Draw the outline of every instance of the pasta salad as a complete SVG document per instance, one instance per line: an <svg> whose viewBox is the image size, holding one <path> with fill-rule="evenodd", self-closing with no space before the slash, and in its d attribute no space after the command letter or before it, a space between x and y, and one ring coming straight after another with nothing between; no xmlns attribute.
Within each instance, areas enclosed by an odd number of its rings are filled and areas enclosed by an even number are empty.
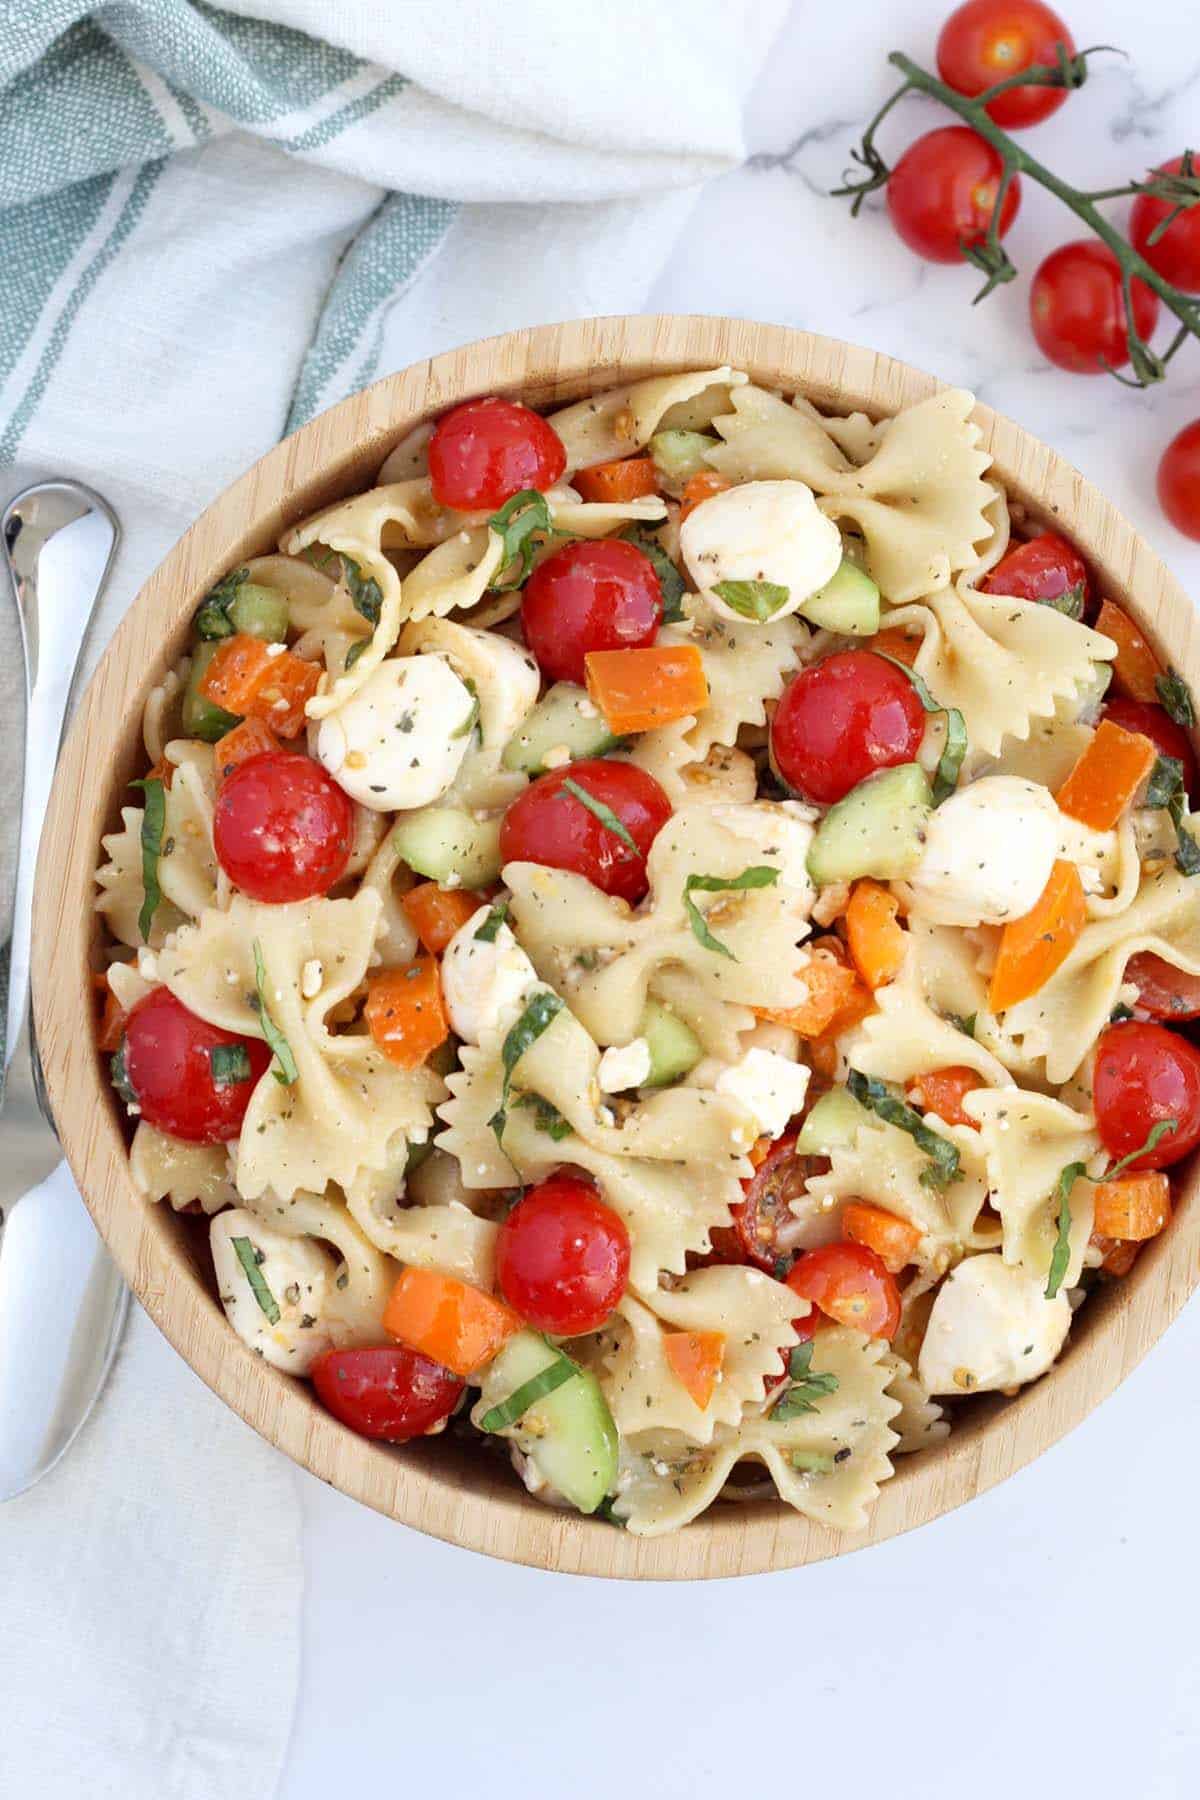
<svg viewBox="0 0 1200 1800"><path fill-rule="evenodd" d="M1171 1217L1170 1168L1200 1142L1200 958L1192 698L1060 535L1035 529L990 476L968 393L948 389L884 421L827 415L724 367L638 380L542 416L503 396L465 402L395 445L371 490L325 508L214 586L195 615L189 652L152 692L143 717L146 770L103 848L97 904L106 932L98 1040L132 1124L131 1173L144 1196L205 1218L217 1293L232 1332L277 1369L305 1378L344 1427L390 1444L449 1429L503 1455L536 1497L652 1536L684 1525L718 1499L777 1496L831 1528L857 1530L896 1458L943 1438L962 1398L1033 1382L1058 1358L1090 1287L1121 1276Z"/></svg>

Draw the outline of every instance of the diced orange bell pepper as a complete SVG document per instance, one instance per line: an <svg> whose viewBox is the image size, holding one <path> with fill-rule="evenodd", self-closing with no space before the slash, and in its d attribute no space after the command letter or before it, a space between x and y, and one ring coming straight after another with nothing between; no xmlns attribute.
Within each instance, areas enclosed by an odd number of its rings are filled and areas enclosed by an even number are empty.
<svg viewBox="0 0 1200 1800"><path fill-rule="evenodd" d="M1110 601L1106 600L1101 605L1094 629L1116 642L1118 649L1113 665L1113 683L1116 690L1138 700L1157 703L1156 679L1163 671L1160 663L1139 629L1129 615Z"/></svg>
<svg viewBox="0 0 1200 1800"><path fill-rule="evenodd" d="M1059 810L1094 830L1105 831L1114 828L1156 762L1158 748L1148 737L1127 731L1111 721L1104 718L1056 796Z"/></svg>
<svg viewBox="0 0 1200 1800"><path fill-rule="evenodd" d="M1100 1250L1102 1257L1100 1268L1105 1275L1118 1278L1126 1276L1133 1267L1142 1248L1141 1243L1134 1241L1122 1241L1102 1236L1093 1232L1090 1242L1093 1247Z"/></svg>
<svg viewBox="0 0 1200 1800"><path fill-rule="evenodd" d="M899 902L887 887L873 879L860 879L854 885L845 913L846 941L855 966L863 980L872 991L894 980L902 966L907 936L898 922Z"/></svg>
<svg viewBox="0 0 1200 1800"><path fill-rule="evenodd" d="M909 667L913 666L924 639L919 635L910 635L897 628L888 628L877 633L864 643L863 648L889 657Z"/></svg>
<svg viewBox="0 0 1200 1800"><path fill-rule="evenodd" d="M571 478L572 484L585 502L617 504L657 493L658 472L650 456L638 456L594 465L589 468L577 470Z"/></svg>
<svg viewBox="0 0 1200 1800"><path fill-rule="evenodd" d="M467 889L446 889L431 881L418 884L402 897L402 905L423 947L432 954L440 956L454 936L486 902L482 895Z"/></svg>
<svg viewBox="0 0 1200 1800"><path fill-rule="evenodd" d="M245 719L219 739L214 749L214 766L219 782L225 780L238 767L252 757L281 749L281 742L260 718L250 717Z"/></svg>
<svg viewBox="0 0 1200 1800"><path fill-rule="evenodd" d="M368 976L368 993L364 1014L372 1039L389 1059L401 1067L412 1070L425 1062L430 1053L448 1038L449 1028L443 1004L439 967L433 956L425 955L402 967L382 969Z"/></svg>
<svg viewBox="0 0 1200 1800"><path fill-rule="evenodd" d="M702 471L689 478L682 489L680 505L680 523L684 521L697 506L721 492L726 491L734 484L715 471Z"/></svg>
<svg viewBox="0 0 1200 1800"><path fill-rule="evenodd" d="M164 759L160 758L150 768L142 779L147 782L155 780L161 781L164 787L168 789L171 787L175 766Z"/></svg>
<svg viewBox="0 0 1200 1800"><path fill-rule="evenodd" d="M1045 889L1033 909L1023 917L1009 922L1004 928L988 994L989 1009L997 1015L1039 991L1064 961L1086 924L1086 898L1076 865L1061 859L1055 863Z"/></svg>
<svg viewBox="0 0 1200 1800"><path fill-rule="evenodd" d="M306 721L305 706L317 690L322 672L318 664L300 658L277 645L269 645L249 634L239 633L221 642L200 682L200 693L206 700L239 717L253 716L260 719L282 738L296 737L303 729Z"/></svg>
<svg viewBox="0 0 1200 1800"><path fill-rule="evenodd" d="M842 1209L841 1228L844 1236L873 1250L892 1274L898 1274L914 1260L922 1235L919 1229L903 1218L883 1208L861 1201L848 1201Z"/></svg>
<svg viewBox="0 0 1200 1800"><path fill-rule="evenodd" d="M664 1333L662 1342L665 1359L698 1408L704 1410L711 1400L725 1358L726 1336L718 1331L677 1331Z"/></svg>
<svg viewBox="0 0 1200 1800"><path fill-rule="evenodd" d="M461 1377L467 1378L491 1361L511 1336L522 1329L523 1321L506 1303L453 1277L411 1265L405 1268L390 1293L383 1315L383 1328L389 1335Z"/></svg>
<svg viewBox="0 0 1200 1800"><path fill-rule="evenodd" d="M1124 1241L1142 1242L1157 1235L1166 1227L1171 1215L1170 1182L1161 1170L1124 1176L1110 1182L1098 1182L1095 1187L1094 1231L1099 1236Z"/></svg>
<svg viewBox="0 0 1200 1800"><path fill-rule="evenodd" d="M655 729L688 715L699 714L708 703L709 691L699 646L659 644L643 648L590 652L585 657L587 691L613 733L618 736Z"/></svg>
<svg viewBox="0 0 1200 1800"><path fill-rule="evenodd" d="M97 1047L102 1053L110 1054L119 1049L124 1034L127 1015L109 986L106 973L95 973L93 977L93 984L102 1008L97 1028Z"/></svg>
<svg viewBox="0 0 1200 1800"><path fill-rule="evenodd" d="M845 954L835 939L817 940L798 973L807 991L805 999L792 1008L755 1008L757 1016L788 1027L808 1039L818 1039L861 1002L866 1002L860 1017L874 1005L870 992L844 959ZM850 1029L845 1023L838 1029Z"/></svg>
<svg viewBox="0 0 1200 1800"><path fill-rule="evenodd" d="M963 1065L951 1065L913 1078L908 1084L905 1094L909 1104L920 1111L934 1113L947 1124L977 1127L977 1122L966 1113L962 1104L965 1096L987 1085L975 1070Z"/></svg>

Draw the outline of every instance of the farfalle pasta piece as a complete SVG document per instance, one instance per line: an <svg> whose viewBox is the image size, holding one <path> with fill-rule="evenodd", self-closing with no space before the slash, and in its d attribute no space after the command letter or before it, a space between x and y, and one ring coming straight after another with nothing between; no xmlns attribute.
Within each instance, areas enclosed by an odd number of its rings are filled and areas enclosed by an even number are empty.
<svg viewBox="0 0 1200 1800"><path fill-rule="evenodd" d="M778 698L811 641L809 627L796 616L762 623L735 623L719 616L704 600L694 596L686 602L687 622L662 628L658 642L673 644L692 644L699 647L709 691L708 704L686 731L693 761L703 760L713 745L734 746L743 727L766 725L768 703Z"/></svg>
<svg viewBox="0 0 1200 1800"><path fill-rule="evenodd" d="M400 654L441 653L460 677L471 684L480 708L469 747L451 788L441 798L441 804L488 810L506 807L528 783L528 776L502 767L503 751L537 701L540 686L538 668L532 656L519 645L492 632L482 631L441 618L429 618L407 625L399 641Z"/></svg>
<svg viewBox="0 0 1200 1800"><path fill-rule="evenodd" d="M182 734L181 714L184 689L190 666L190 658L185 657L151 689L143 709L142 737L148 763L153 766L163 760L167 743Z"/></svg>
<svg viewBox="0 0 1200 1800"><path fill-rule="evenodd" d="M168 1136L144 1121L139 1121L130 1149L130 1167L134 1185L145 1197L153 1201L167 1200L174 1211L197 1210L209 1216L238 1201L228 1148L223 1144L195 1144Z"/></svg>
<svg viewBox="0 0 1200 1800"><path fill-rule="evenodd" d="M348 1200L349 1211L370 1243L401 1263L446 1274L489 1292L495 1287L494 1250L498 1226L458 1203L442 1205L414 1205L397 1209L391 1217L384 1217L380 1210L359 1197Z"/></svg>
<svg viewBox="0 0 1200 1800"><path fill-rule="evenodd" d="M364 870L360 891L370 890L378 895L381 905L380 919L375 946L380 962L387 967L409 963L418 952L418 941L414 926L402 903L403 894L411 889L414 878L403 857L401 847L393 831L383 837Z"/></svg>
<svg viewBox="0 0 1200 1800"><path fill-rule="evenodd" d="M890 1351L882 1359L892 1371L887 1388L888 1394L900 1403L900 1410L890 1421L891 1428L898 1436L892 1452L894 1456L917 1453L949 1435L950 1426L942 1407L928 1392L917 1373L902 1356Z"/></svg>
<svg viewBox="0 0 1200 1800"><path fill-rule="evenodd" d="M904 1086L917 1077L952 1065L971 1068L988 1085L1001 1088L1013 1086L1012 1078L1001 1062L982 1044L949 1019L934 1011L925 997L919 946L910 940L901 974L895 981L876 990L876 1007L842 1044L850 1064L867 1075Z"/></svg>
<svg viewBox="0 0 1200 1800"><path fill-rule="evenodd" d="M644 446L674 410L703 401L712 406L727 405L729 392L746 384L747 376L726 366L714 369L654 377L602 391L550 414L547 419L566 449L568 479L572 471L632 454Z"/></svg>
<svg viewBox="0 0 1200 1800"><path fill-rule="evenodd" d="M280 548L287 556L298 557L305 550L320 544L352 560L362 582L374 581L379 591L378 614L370 637L348 671L344 661L340 672L329 671L329 685L306 703L308 717L321 720L350 699L394 647L405 613L400 576L384 551L384 533L389 526L412 520L413 483L405 483L377 489L326 508L285 533Z"/></svg>
<svg viewBox="0 0 1200 1800"><path fill-rule="evenodd" d="M343 673L352 649L372 635L372 624L355 608L339 556L329 551L313 562L306 556L270 555L255 559L246 565L248 580L282 594L288 601L290 627L299 634L290 647L302 659L321 661L332 678Z"/></svg>
<svg viewBox="0 0 1200 1800"><path fill-rule="evenodd" d="M337 1252L336 1273L317 1320L336 1347L379 1344L388 1341L382 1323L384 1307L400 1271L398 1264L370 1240L345 1206L333 1197L301 1192L285 1203L270 1193L244 1203L246 1209L287 1237L316 1240Z"/></svg>
<svg viewBox="0 0 1200 1800"><path fill-rule="evenodd" d="M139 919L144 897L142 844L143 807L122 807L122 831L105 835L101 841L107 859L95 876L100 891L95 904L114 938L134 949L145 943L156 949L186 920L228 900L228 883L218 866L212 844L212 824L215 789L212 746L190 740L174 740L164 748L174 770L170 784L164 787L164 822L157 871L162 898L154 913L148 938L142 938Z"/></svg>
<svg viewBox="0 0 1200 1800"><path fill-rule="evenodd" d="M963 1107L979 1125L993 1208L1000 1213L1003 1230L1001 1246L1005 1262L1021 1265L1034 1279L1045 1280L1058 1235L1058 1182L1063 1169L1073 1163L1090 1163L1101 1147L1092 1120L1050 1096L1024 1091L979 1091L967 1096ZM1070 1189L1070 1257L1061 1285L1071 1286L1077 1283L1092 1230L1094 1196L1091 1181L1080 1178Z"/></svg>

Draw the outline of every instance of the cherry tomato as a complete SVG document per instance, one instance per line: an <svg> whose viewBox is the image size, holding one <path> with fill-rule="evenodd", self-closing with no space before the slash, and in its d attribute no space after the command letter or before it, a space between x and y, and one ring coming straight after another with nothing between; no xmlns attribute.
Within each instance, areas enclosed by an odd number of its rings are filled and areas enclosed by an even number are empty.
<svg viewBox="0 0 1200 1800"><path fill-rule="evenodd" d="M526 861L577 872L605 893L635 904L648 890L645 859L657 834L671 815L671 803L659 782L638 767L604 759L583 760L540 776L508 808L501 823L500 849L503 862ZM636 846L632 851L619 835L565 785L568 781L585 791L601 807L614 814Z"/></svg>
<svg viewBox="0 0 1200 1800"><path fill-rule="evenodd" d="M1142 952L1130 959L1125 968L1125 980L1138 988L1137 1006L1157 1019L1179 1021L1200 1017L1200 977L1178 969L1164 959L1151 952Z"/></svg>
<svg viewBox="0 0 1200 1800"><path fill-rule="evenodd" d="M752 1177L742 1183L745 1199L731 1208L738 1254L734 1260L750 1263L769 1273L774 1273L778 1261L789 1254L785 1248L787 1227L796 1225L795 1216L789 1211L789 1201L804 1194L806 1180L820 1166L814 1158L796 1155L797 1132L790 1131L774 1142Z"/></svg>
<svg viewBox="0 0 1200 1800"><path fill-rule="evenodd" d="M544 674L551 679L584 685L587 652L644 647L654 643L662 617L662 595L658 578L650 559L632 543L611 539L570 542L540 563L525 586L522 599L522 626L525 640Z"/></svg>
<svg viewBox="0 0 1200 1800"><path fill-rule="evenodd" d="M1103 714L1125 730L1149 737L1162 754L1180 761L1183 765L1184 783L1190 797L1197 789L1197 763L1195 751L1185 730L1174 722L1163 708L1156 704L1117 695L1106 700Z"/></svg>
<svg viewBox="0 0 1200 1800"><path fill-rule="evenodd" d="M1139 194L1130 214L1129 237L1134 246L1151 267L1173 285L1191 293L1200 293L1200 211L1194 206L1178 214L1171 224L1153 244L1150 239L1159 225L1174 209L1169 201ZM1178 173L1182 166L1182 156L1159 166L1157 173Z"/></svg>
<svg viewBox="0 0 1200 1800"><path fill-rule="evenodd" d="M892 1338L900 1324L901 1304L898 1285L879 1256L865 1245L842 1240L803 1253L787 1277L787 1285L836 1322L875 1337Z"/></svg>
<svg viewBox="0 0 1200 1800"><path fill-rule="evenodd" d="M311 1369L311 1380L322 1403L337 1419L365 1438L400 1444L433 1431L449 1417L464 1391L464 1383L441 1365L403 1345L329 1351L316 1360Z"/></svg>
<svg viewBox="0 0 1200 1800"><path fill-rule="evenodd" d="M319 764L303 753L282 750L262 753L239 765L220 785L214 814L213 837L217 859L236 887L254 899L272 904L323 896L342 874L351 850L355 813L350 799Z"/></svg>
<svg viewBox="0 0 1200 1800"><path fill-rule="evenodd" d="M130 1011L125 1024L124 1055L125 1074L140 1110L142 1120L173 1137L196 1143L220 1143L238 1136L253 1089L269 1065L271 1053L262 1040L243 1037L199 1019L165 987L159 986L143 997ZM220 1047L241 1047L249 1072L233 1079L221 1065L231 1059L218 1057L215 1071L212 1052Z"/></svg>
<svg viewBox="0 0 1200 1800"><path fill-rule="evenodd" d="M998 152L967 126L947 126L930 132L911 145L894 168L887 184L887 205L897 235L919 256L932 262L953 263L962 260L962 247L982 240L987 233L1004 167ZM1001 214L1000 234L1005 235L1015 219L1020 201L1020 180L1015 176L1007 190Z"/></svg>
<svg viewBox="0 0 1200 1800"><path fill-rule="evenodd" d="M495 1245L496 1282L509 1305L538 1330L568 1337L594 1331L604 1323L626 1290L630 1260L630 1237L621 1217L600 1200L592 1183L571 1175L557 1174L528 1190L501 1225Z"/></svg>
<svg viewBox="0 0 1200 1800"><path fill-rule="evenodd" d="M1132 1021L1109 1026L1098 1040L1093 1081L1093 1100L1098 1132L1107 1151L1120 1159L1143 1146L1155 1124L1167 1119L1176 1120L1176 1130L1165 1133L1155 1147L1131 1163L1131 1170L1162 1169L1182 1159L1200 1140L1200 1052L1190 1042L1160 1024Z"/></svg>
<svg viewBox="0 0 1200 1800"><path fill-rule="evenodd" d="M937 63L942 80L958 92L971 97L1035 64L1057 64L1057 45L1062 44L1069 56L1076 52L1073 38L1059 17L1040 0L965 0L948 18L937 43ZM988 103L986 110L995 123L1006 129L1020 129L1040 122L1056 111L1067 98L1067 89L1035 86L1016 86Z"/></svg>
<svg viewBox="0 0 1200 1800"><path fill-rule="evenodd" d="M795 676L780 698L771 726L771 751L777 769L788 786L821 805L835 803L872 772L913 760L924 734L925 718L920 700L906 673L884 658L862 649L835 653Z"/></svg>
<svg viewBox="0 0 1200 1800"><path fill-rule="evenodd" d="M1127 318L1119 264L1108 246L1091 239L1069 242L1050 254L1037 269L1030 290L1030 315L1034 337L1047 359L1065 370L1083 374L1100 374L1128 363ZM1134 323L1141 338L1149 339L1160 311L1158 298L1145 284L1135 279L1132 284Z"/></svg>
<svg viewBox="0 0 1200 1800"><path fill-rule="evenodd" d="M1200 420L1196 420L1182 429L1166 448L1160 462L1157 477L1157 490L1160 505L1167 518L1182 534L1200 541Z"/></svg>
<svg viewBox="0 0 1200 1800"><path fill-rule="evenodd" d="M566 454L562 442L546 420L518 402L495 396L463 403L438 420L427 449L432 492L439 505L465 511L494 511L521 489L546 490L565 472Z"/></svg>
<svg viewBox="0 0 1200 1800"><path fill-rule="evenodd" d="M1010 549L982 583L982 591L1032 602L1055 599L1078 589L1085 604L1092 598L1087 566L1072 545L1052 531L1043 533Z"/></svg>

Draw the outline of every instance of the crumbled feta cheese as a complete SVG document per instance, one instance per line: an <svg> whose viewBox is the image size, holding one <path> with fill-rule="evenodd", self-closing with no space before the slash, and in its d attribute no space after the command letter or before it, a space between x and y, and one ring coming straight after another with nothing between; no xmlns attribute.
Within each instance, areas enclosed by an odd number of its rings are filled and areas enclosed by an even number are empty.
<svg viewBox="0 0 1200 1800"><path fill-rule="evenodd" d="M605 1050L600 1060L598 1072L599 1088L606 1093L617 1093L641 1086L649 1077L651 1066L651 1055L649 1046L645 1037L637 1037L625 1046L611 1046Z"/></svg>
<svg viewBox="0 0 1200 1800"><path fill-rule="evenodd" d="M307 999L314 998L320 991L323 980L323 967L319 959L313 958L304 963L301 970L300 987L302 996Z"/></svg>
<svg viewBox="0 0 1200 1800"><path fill-rule="evenodd" d="M726 1095L741 1103L754 1119L760 1133L775 1138L784 1131L789 1121L803 1106L810 1075L809 1069L776 1052L755 1047L748 1050L739 1063L726 1068L716 1081L715 1091Z"/></svg>
<svg viewBox="0 0 1200 1800"><path fill-rule="evenodd" d="M1017 776L985 776L951 796L928 816L925 842L918 868L910 878L915 909L937 923L967 927L1002 923L1024 916L1035 905L1045 887L1057 856L1059 812L1047 788Z"/></svg>
<svg viewBox="0 0 1200 1800"><path fill-rule="evenodd" d="M315 755L343 789L365 807L378 812L412 809L433 802L451 785L466 753L471 735L462 728L474 709L474 698L443 656L433 653L385 659L351 697L319 723Z"/></svg>
<svg viewBox="0 0 1200 1800"><path fill-rule="evenodd" d="M543 766L547 769L555 769L568 765L572 759L569 747L565 744L559 744L546 751L542 759Z"/></svg>
<svg viewBox="0 0 1200 1800"><path fill-rule="evenodd" d="M137 969L140 976L151 982L157 982L158 978L157 954L151 949L144 946L138 949L137 956Z"/></svg>
<svg viewBox="0 0 1200 1800"><path fill-rule="evenodd" d="M763 581L786 587L789 595L772 617L784 618L832 578L842 559L840 530L817 507L812 490L804 483L792 479L742 483L712 497L689 514L680 528L680 553L697 587L723 616L745 625L748 620L711 591L725 581Z"/></svg>
<svg viewBox="0 0 1200 1800"><path fill-rule="evenodd" d="M919 1357L919 1376L931 1394L957 1394L1013 1388L1041 1376L1056 1358L1067 1336L1072 1314L1067 1296L1062 1290L1051 1300L1045 1299L1045 1278L1034 1278L1022 1268L1005 1262L999 1251L970 1256L956 1266L937 1291Z"/></svg>
<svg viewBox="0 0 1200 1800"><path fill-rule="evenodd" d="M490 908L484 905L461 927L446 947L441 966L443 996L450 1024L458 1037L477 1046L485 1037L509 1028L517 1019L529 997L539 984L536 971L507 924L501 924L492 941L477 939L476 932L489 916Z"/></svg>

